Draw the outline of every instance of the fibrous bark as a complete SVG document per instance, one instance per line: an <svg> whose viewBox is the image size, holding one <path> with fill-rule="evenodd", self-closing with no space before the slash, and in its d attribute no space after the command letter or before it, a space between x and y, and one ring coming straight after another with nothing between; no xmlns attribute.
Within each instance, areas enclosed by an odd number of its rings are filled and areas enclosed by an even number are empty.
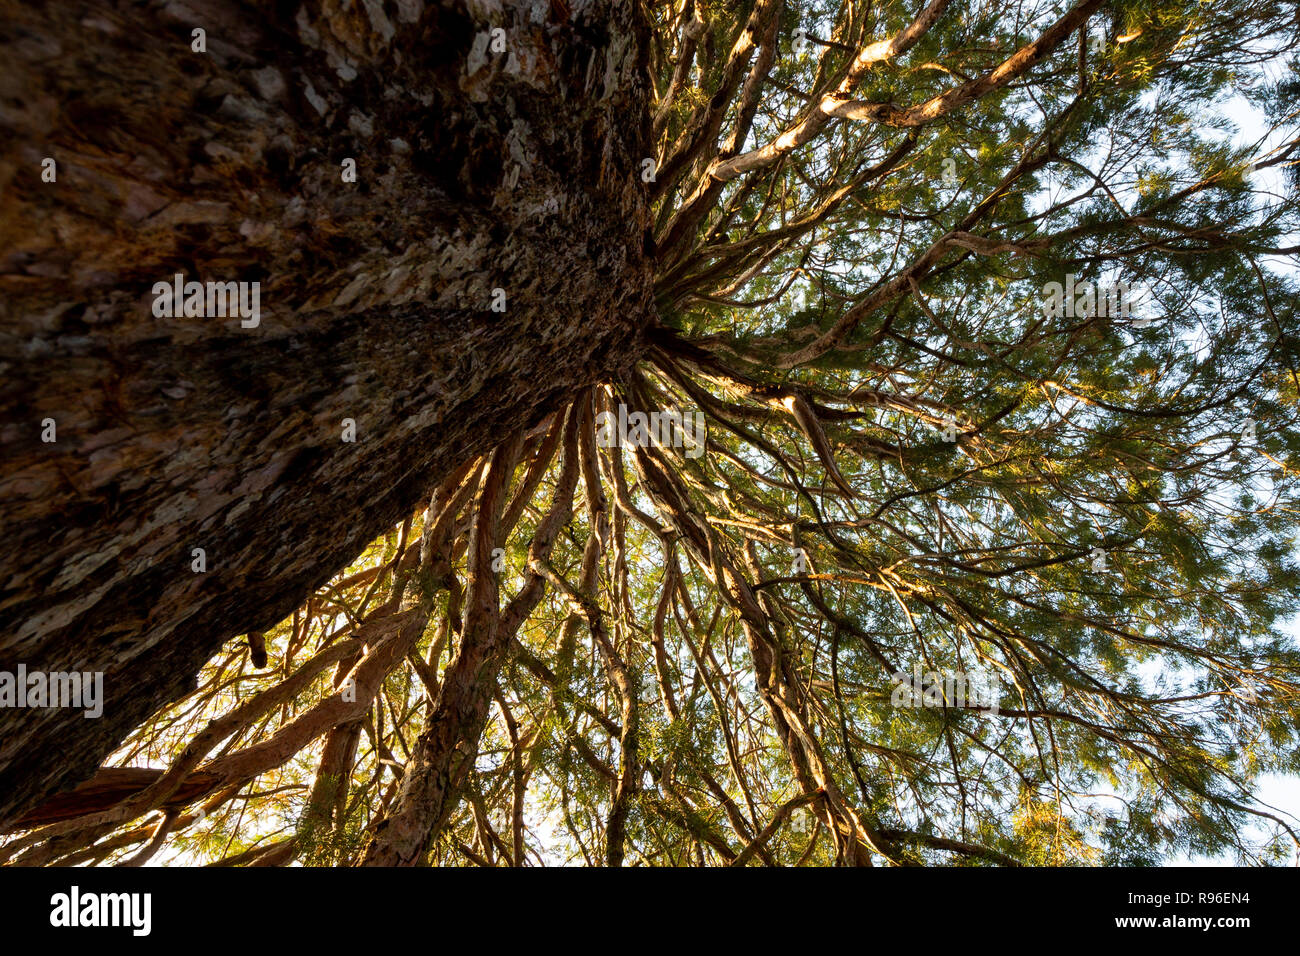
<svg viewBox="0 0 1300 956"><path fill-rule="evenodd" d="M468 457L482 454L584 385L619 374L636 358L651 306L643 157L650 155L643 26L636 5L604 0L566 4L480 0L245 5L217 0L202 3L0 5L0 196L0 462L0 524L8 539L0 563L0 669L104 671L105 713L90 721L78 709L0 710L0 821L11 819L44 795L88 777L117 742L158 706L186 694L200 665L228 638L269 628ZM155 317L152 287L180 272L187 281L260 281L261 322L247 329L238 317ZM56 441L42 441L43 420L54 419ZM42 180L44 158L54 159L55 181ZM344 181L344 159L355 160L356 182ZM356 442L344 441L344 418L354 420ZM194 549L204 550L206 571L194 571ZM203 29L206 51L195 51L194 29Z"/></svg>

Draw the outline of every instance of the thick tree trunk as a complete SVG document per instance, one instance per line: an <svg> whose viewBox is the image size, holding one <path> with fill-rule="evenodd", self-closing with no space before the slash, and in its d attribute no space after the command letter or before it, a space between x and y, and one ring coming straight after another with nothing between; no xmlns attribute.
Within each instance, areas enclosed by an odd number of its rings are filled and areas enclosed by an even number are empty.
<svg viewBox="0 0 1300 956"><path fill-rule="evenodd" d="M650 156L643 13L628 0L360 0L315 4L200 2L30 4L0 1L0 523L6 538L0 569L0 670L104 671L104 716L86 720L79 709L0 709L0 823L49 793L90 776L113 747L151 711L191 690L196 669L230 637L269 628L468 457L483 453L584 385L619 374L636 356L652 304L642 157ZM188 282L260 281L260 323L248 328L240 317L155 317L153 287L180 272ZM492 28L504 30L504 52L489 45ZM42 180L44 158L54 159L55 181ZM206 52L194 51L194 29L205 30ZM344 181L345 159L355 160L356 183ZM355 442L344 441L344 418L355 421ZM191 569L201 547L207 571Z"/></svg>

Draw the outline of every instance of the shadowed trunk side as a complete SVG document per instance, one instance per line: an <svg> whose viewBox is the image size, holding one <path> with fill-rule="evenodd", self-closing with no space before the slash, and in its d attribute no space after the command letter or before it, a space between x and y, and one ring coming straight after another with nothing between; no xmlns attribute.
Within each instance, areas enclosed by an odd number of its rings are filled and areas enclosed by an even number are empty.
<svg viewBox="0 0 1300 956"><path fill-rule="evenodd" d="M0 821L11 819L45 795L90 776L116 744L149 713L189 691L198 668L228 638L272 626L460 464L538 419L581 385L618 375L636 359L651 303L642 157L650 155L643 23L636 7L607 0L537 19L532 4L441 0L286 13L284 5L187 5L3 4L0 161L0 418L0 523L8 538L0 563L0 670L104 671L104 717L87 721L77 709L0 709ZM153 287L181 273L186 281L260 282L261 321L250 328L237 317L155 317ZM504 30L504 52L487 44L492 28ZM43 158L54 159L55 182L42 181ZM41 441L44 420L54 419L56 441ZM355 160L356 182L344 181L344 159ZM195 549L203 549L206 571L192 571ZM343 441L346 418L354 422L356 442Z"/></svg>

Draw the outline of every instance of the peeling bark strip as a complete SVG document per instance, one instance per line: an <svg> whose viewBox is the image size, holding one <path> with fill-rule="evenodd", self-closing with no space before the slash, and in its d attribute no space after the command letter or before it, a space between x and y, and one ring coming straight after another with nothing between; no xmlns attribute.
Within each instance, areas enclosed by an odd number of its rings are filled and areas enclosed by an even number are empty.
<svg viewBox="0 0 1300 956"><path fill-rule="evenodd" d="M637 356L650 307L649 221L638 164L651 151L645 63L647 28L637 4L600 0L539 8L530 0L390 0L344 5L200 3L0 3L0 470L0 667L104 670L106 705L101 721L62 712L0 712L0 821L92 774L106 754L150 712L190 691L196 670L228 638L269 628L468 457L485 453L512 429L532 423L578 387L621 373ZM151 287L180 273L189 281L261 282L261 323L251 330L232 317L154 317ZM507 52L495 52L476 38L503 28ZM191 49L193 29L206 30L206 53ZM55 420L56 441L42 442L42 419ZM43 158L55 159L56 181L42 181ZM494 289L506 290L506 311L491 311ZM192 571L193 548L204 550L207 571ZM355 443L341 440L344 418L355 421Z"/></svg>

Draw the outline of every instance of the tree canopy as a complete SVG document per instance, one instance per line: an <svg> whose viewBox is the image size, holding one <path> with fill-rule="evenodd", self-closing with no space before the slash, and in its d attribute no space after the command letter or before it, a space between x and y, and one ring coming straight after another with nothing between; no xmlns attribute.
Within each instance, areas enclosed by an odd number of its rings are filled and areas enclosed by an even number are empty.
<svg viewBox="0 0 1300 956"><path fill-rule="evenodd" d="M633 164L651 205L655 316L623 373L570 392L539 420L504 424L408 515L276 626L230 643L202 669L197 689L143 721L94 779L29 811L0 848L7 862L363 865L1151 865L1190 852L1256 863L1291 859L1300 847L1300 821L1258 799L1261 776L1300 773L1300 653L1286 626L1300 605L1296 542L1300 337L1297 21L1294 5L1254 0L1101 2L669 0L642 4L654 155ZM476 10L483 29L525 30L528 4ZM555 323L585 323L556 302Z"/></svg>

